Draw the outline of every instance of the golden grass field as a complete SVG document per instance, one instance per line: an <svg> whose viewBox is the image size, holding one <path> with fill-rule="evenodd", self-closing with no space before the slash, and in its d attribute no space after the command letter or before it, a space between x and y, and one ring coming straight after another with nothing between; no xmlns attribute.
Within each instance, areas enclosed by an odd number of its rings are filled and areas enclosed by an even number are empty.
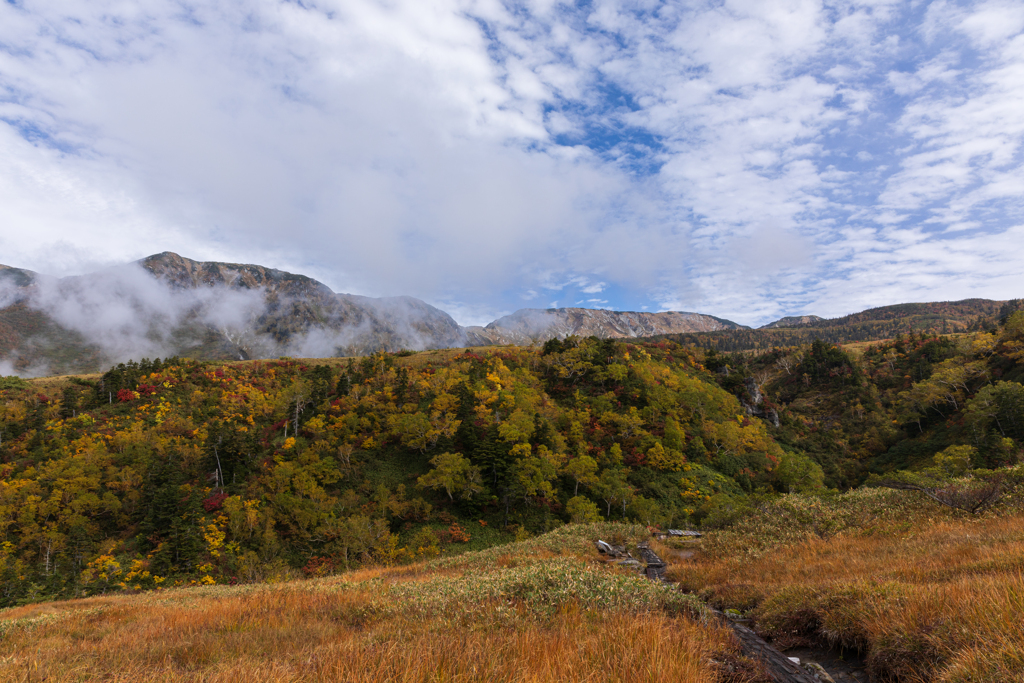
<svg viewBox="0 0 1024 683"><path fill-rule="evenodd" d="M694 556L661 546L663 556L674 560L668 576L683 589L657 584L598 561L590 545L594 538L640 540L645 529L612 524L572 525L520 543L405 566L364 569L321 579L283 583L196 587L31 605L0 611L0 681L596 681L749 682L766 680L756 664L742 656L732 632L709 616L703 602L748 613L760 631L780 646L833 644L861 650L875 681L954 683L1024 681L1024 516L1014 504L978 517L945 510L905 492L867 490L821 499L787 496L732 527L706 535Z"/></svg>
<svg viewBox="0 0 1024 683"><path fill-rule="evenodd" d="M578 543L566 542L543 545L529 542L431 563L357 571L323 579L268 585L198 587L25 606L0 612L0 681L200 681L236 683L246 681L581 681L710 682L719 680L725 662L744 665L730 631L703 617L699 603L675 591L600 563ZM752 680L737 673L731 681Z"/></svg>

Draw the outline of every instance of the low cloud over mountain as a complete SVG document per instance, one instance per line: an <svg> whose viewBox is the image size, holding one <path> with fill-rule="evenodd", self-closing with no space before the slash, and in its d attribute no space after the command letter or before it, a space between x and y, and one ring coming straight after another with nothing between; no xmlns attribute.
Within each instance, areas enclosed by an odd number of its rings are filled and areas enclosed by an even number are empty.
<svg viewBox="0 0 1024 683"><path fill-rule="evenodd" d="M445 312L412 297L374 298L336 293L315 279L256 265L198 262L167 252L130 264L82 276L57 278L11 267L0 268L0 374L36 375L97 370L126 359L180 355L209 359L243 359L287 356L312 357L359 355L381 350L422 349L510 343L529 343L573 334L618 337L736 328L736 323L694 313L627 313L570 308L548 310L524 309L483 327L462 328Z"/></svg>

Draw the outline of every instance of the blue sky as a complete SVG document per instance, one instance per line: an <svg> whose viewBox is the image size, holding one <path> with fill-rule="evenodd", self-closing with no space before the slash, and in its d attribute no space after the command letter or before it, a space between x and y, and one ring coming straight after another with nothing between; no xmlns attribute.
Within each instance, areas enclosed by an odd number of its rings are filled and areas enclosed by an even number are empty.
<svg viewBox="0 0 1024 683"><path fill-rule="evenodd" d="M754 0L746 2L395 0L164 2L4 0L0 13L0 262L55 274L78 273L169 249L196 259L254 262L313 275L336 290L376 296L410 294L442 307L464 324L479 324L521 307L571 306L700 311L754 326L796 313L832 316L902 301L1024 297L1024 4L1018 2L834 2Z"/></svg>

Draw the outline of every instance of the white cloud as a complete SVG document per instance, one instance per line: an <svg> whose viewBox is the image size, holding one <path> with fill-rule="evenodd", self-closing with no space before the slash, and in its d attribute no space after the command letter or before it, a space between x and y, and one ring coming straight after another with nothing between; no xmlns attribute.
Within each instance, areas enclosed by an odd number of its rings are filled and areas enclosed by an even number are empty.
<svg viewBox="0 0 1024 683"><path fill-rule="evenodd" d="M265 0L215 1L185 9L170 0L137 4L27 0L0 6L0 248L7 263L63 275L170 249L194 258L251 261L312 274L336 290L378 295L411 294L449 308L460 322L483 322L547 289L573 301L599 293L616 307L668 306L757 322L787 314L836 312L913 291L946 273L964 295L1019 296L1012 272L984 282L966 271L999 243L999 257L1022 259L1024 246L1009 239L1023 219L1021 147L1024 137L1024 10L1016 2L921 3L797 0L662 2L610 0L584 5L555 0L509 3L498 0L328 0L306 5ZM905 249L931 254L932 244L954 256L912 258Z"/></svg>
<svg viewBox="0 0 1024 683"><path fill-rule="evenodd" d="M989 47L996 46L1024 30L1024 7L1018 2L990 1L981 3L974 11L964 17L959 25L959 29L968 35L974 43L980 47Z"/></svg>

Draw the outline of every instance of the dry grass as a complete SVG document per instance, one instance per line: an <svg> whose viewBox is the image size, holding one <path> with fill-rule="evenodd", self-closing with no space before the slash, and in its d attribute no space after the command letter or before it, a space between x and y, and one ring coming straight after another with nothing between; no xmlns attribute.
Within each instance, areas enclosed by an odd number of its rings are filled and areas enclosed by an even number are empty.
<svg viewBox="0 0 1024 683"><path fill-rule="evenodd" d="M809 640L825 641L866 651L869 667L878 680L963 682L972 681L1024 681L1024 516L1009 515L982 519L942 519L908 532L865 534L845 532L826 540L812 535L799 542L790 542L762 552L698 557L670 569L669 575L686 589L697 591L717 606L750 611L760 631L783 645Z"/></svg>
<svg viewBox="0 0 1024 683"><path fill-rule="evenodd" d="M460 566L421 565L363 570L320 580L272 585L216 586L35 605L0 611L0 681L227 681L631 681L712 683L729 667L724 662L743 663L731 632L703 619L690 597L594 562L569 555L547 557L528 542L519 553L514 548L484 568L471 556ZM741 674L728 674L733 681L750 680Z"/></svg>

